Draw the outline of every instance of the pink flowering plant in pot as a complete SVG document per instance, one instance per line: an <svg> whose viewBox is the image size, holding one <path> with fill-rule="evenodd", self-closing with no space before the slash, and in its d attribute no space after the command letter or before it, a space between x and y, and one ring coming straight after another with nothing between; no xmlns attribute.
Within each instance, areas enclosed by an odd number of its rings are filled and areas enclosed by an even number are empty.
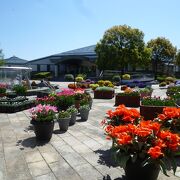
<svg viewBox="0 0 180 180"><path fill-rule="evenodd" d="M49 141L51 139L54 127L54 123L55 115L57 112L57 107L48 105L42 105L40 104L30 109L31 116L30 117L32 118L31 123L33 125L35 134L36 135L36 139L40 141Z"/></svg>

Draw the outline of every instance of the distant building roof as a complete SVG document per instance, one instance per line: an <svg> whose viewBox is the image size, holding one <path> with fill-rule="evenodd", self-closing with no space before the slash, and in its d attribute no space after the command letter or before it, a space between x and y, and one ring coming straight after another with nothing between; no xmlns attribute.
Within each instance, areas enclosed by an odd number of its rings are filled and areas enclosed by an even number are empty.
<svg viewBox="0 0 180 180"><path fill-rule="evenodd" d="M61 53L53 55L54 56L62 56L66 55L64 56L71 55L96 55L95 49L96 45L92 45L90 46L85 47L81 48L80 48L73 50L68 51Z"/></svg>
<svg viewBox="0 0 180 180"><path fill-rule="evenodd" d="M15 56L12 56L12 57L5 59L4 60L6 64L23 64L27 62L27 60L21 59Z"/></svg>

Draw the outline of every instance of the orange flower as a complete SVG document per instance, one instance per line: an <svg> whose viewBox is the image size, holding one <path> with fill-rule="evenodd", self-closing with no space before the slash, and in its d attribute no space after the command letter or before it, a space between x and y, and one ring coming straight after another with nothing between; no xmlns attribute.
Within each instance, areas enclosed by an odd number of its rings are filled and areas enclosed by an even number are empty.
<svg viewBox="0 0 180 180"><path fill-rule="evenodd" d="M141 137L146 137L150 135L151 133L152 135L152 130L151 130L147 128L139 127L135 129L135 134Z"/></svg>
<svg viewBox="0 0 180 180"><path fill-rule="evenodd" d="M152 147L148 150L148 154L152 157L151 158L155 159L160 158L158 157L165 155L161 152L161 148L158 146L154 146L156 147Z"/></svg>
<svg viewBox="0 0 180 180"><path fill-rule="evenodd" d="M132 137L126 133L125 132L120 134L119 135L117 139L117 143L120 145L124 145L133 143L132 142Z"/></svg>

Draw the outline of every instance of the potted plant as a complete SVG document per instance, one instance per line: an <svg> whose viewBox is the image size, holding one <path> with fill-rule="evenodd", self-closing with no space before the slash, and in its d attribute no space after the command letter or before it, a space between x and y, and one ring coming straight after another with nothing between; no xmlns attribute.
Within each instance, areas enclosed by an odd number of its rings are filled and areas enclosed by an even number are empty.
<svg viewBox="0 0 180 180"><path fill-rule="evenodd" d="M7 85L2 83L0 83L0 97L6 96L6 91Z"/></svg>
<svg viewBox="0 0 180 180"><path fill-rule="evenodd" d="M97 99L112 99L114 96L114 88L103 86L101 87L97 87L94 91L94 98Z"/></svg>
<svg viewBox="0 0 180 180"><path fill-rule="evenodd" d="M146 120L153 119L158 116L156 115L162 113L164 107L168 106L169 107L174 107L175 105L175 100L171 98L167 98L161 99L160 97L156 97L157 96L153 97L144 97L141 101L140 109L140 113Z"/></svg>
<svg viewBox="0 0 180 180"><path fill-rule="evenodd" d="M142 99L145 97L151 97L153 90L154 89L150 88L146 87L147 88L143 88L139 90L141 100Z"/></svg>
<svg viewBox="0 0 180 180"><path fill-rule="evenodd" d="M20 96L25 96L27 91L27 88L25 86L21 85L14 85L13 88L13 92L14 90L16 94Z"/></svg>
<svg viewBox="0 0 180 180"><path fill-rule="evenodd" d="M40 140L49 141L51 139L53 130L54 128L54 123L55 113L57 112L57 108L54 106L46 105L42 105L40 104L30 109L31 117L32 118L31 123L33 125L35 134L36 135L36 139L42 141Z"/></svg>
<svg viewBox="0 0 180 180"><path fill-rule="evenodd" d="M71 113L70 112L66 110L66 111L63 110L59 112L58 114L58 118L57 122L58 120L60 130L65 131L69 130L68 129L71 117Z"/></svg>
<svg viewBox="0 0 180 180"><path fill-rule="evenodd" d="M140 93L138 91L134 91L130 88L126 88L124 92L122 93L118 93L115 98L115 106L117 106L121 104L124 104L125 106L132 107L139 107L140 105Z"/></svg>
<svg viewBox="0 0 180 180"><path fill-rule="evenodd" d="M118 125L114 125L113 123L109 123L111 119L107 121L103 120L102 124L104 125L104 129L108 139L112 139L113 143L112 144L112 151L114 155L116 161L119 165L121 167L125 170L126 179L131 180L157 180L160 169L161 168L164 174L167 175L167 171L171 166L175 175L177 165L174 157L175 154L178 149L178 146L180 141L180 137L176 134L173 133L168 130L164 130L159 123L151 120L145 121L141 118L137 120L136 118L131 118L133 119L131 122L128 114L122 119L121 114L119 112L121 108L117 112L116 117L120 119L126 122Z"/></svg>
<svg viewBox="0 0 180 180"><path fill-rule="evenodd" d="M90 109L89 105L83 105L81 106L80 106L79 110L80 112L81 120L86 121L88 118Z"/></svg>
<svg viewBox="0 0 180 180"><path fill-rule="evenodd" d="M71 114L71 118L69 124L70 125L74 125L76 121L76 117L78 112L77 108L74 107L76 106L72 106L68 108L67 111Z"/></svg>

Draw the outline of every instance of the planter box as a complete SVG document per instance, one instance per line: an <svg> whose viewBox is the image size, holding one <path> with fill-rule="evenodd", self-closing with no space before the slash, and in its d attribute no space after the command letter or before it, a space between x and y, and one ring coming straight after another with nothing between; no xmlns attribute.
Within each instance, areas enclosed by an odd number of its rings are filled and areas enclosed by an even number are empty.
<svg viewBox="0 0 180 180"><path fill-rule="evenodd" d="M117 106L121 104L123 104L128 107L139 107L140 105L140 96L122 96L116 95L115 100L115 106Z"/></svg>
<svg viewBox="0 0 180 180"><path fill-rule="evenodd" d="M112 99L114 96L114 91L96 91L95 89L94 94L94 99Z"/></svg>
<svg viewBox="0 0 180 180"><path fill-rule="evenodd" d="M141 105L140 108L140 115L144 117L145 120L152 120L157 117L157 115L163 112L163 108L167 106L151 106Z"/></svg>

